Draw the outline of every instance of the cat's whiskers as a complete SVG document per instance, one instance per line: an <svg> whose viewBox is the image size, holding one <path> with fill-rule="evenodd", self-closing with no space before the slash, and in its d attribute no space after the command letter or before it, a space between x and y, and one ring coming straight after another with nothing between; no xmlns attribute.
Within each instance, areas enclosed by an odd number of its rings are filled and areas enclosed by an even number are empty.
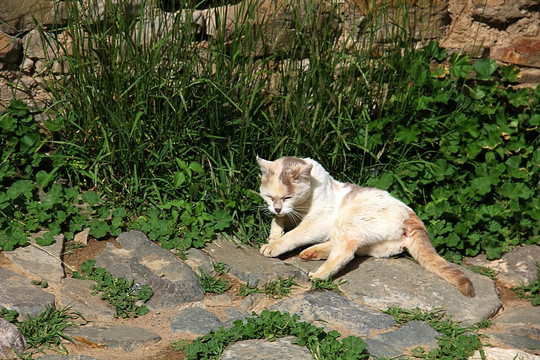
<svg viewBox="0 0 540 360"><path fill-rule="evenodd" d="M303 220L304 214L300 213L294 209L289 213L287 215L291 220L294 224L295 226L297 225Z"/></svg>

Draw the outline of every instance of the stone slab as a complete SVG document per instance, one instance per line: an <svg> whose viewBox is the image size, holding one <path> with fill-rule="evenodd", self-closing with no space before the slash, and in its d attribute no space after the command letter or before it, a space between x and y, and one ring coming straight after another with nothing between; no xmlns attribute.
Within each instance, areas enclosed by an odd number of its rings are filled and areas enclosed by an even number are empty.
<svg viewBox="0 0 540 360"><path fill-rule="evenodd" d="M348 299L340 293L328 291L317 291L315 292L307 292L281 301L271 306L268 310L292 313L300 315L302 321L312 322L316 321L315 325L323 327L327 330L336 330L344 336L352 335L364 337L376 331L378 332L390 329L396 324L394 320L391 316L378 312L370 308L357 303Z"/></svg>
<svg viewBox="0 0 540 360"><path fill-rule="evenodd" d="M120 349L129 352L141 347L147 346L160 341L161 337L156 333L150 330L138 327L118 325L90 325L85 326L68 328L65 332L68 336L73 337L77 336L88 340L99 345L103 345L115 349Z"/></svg>
<svg viewBox="0 0 540 360"><path fill-rule="evenodd" d="M313 357L310 351L306 348L292 343L296 337L284 337L272 342L264 340L248 340L236 342L227 347L223 352L220 359L223 360L236 360L240 359L245 360L281 360L285 359L304 360L312 360Z"/></svg>
<svg viewBox="0 0 540 360"><path fill-rule="evenodd" d="M38 359L43 360L102 360L96 358L84 355L43 355L38 358Z"/></svg>
<svg viewBox="0 0 540 360"><path fill-rule="evenodd" d="M528 334L524 332L520 332L520 334L504 333L493 333L489 334L491 339L495 339L503 345L506 346L526 350L531 350L540 351L540 342L538 339L540 337L538 331L533 329L522 329L527 331ZM531 337L535 336L537 339Z"/></svg>
<svg viewBox="0 0 540 360"><path fill-rule="evenodd" d="M0 283L0 308L4 307L10 310L14 310L18 311L20 315L34 317L38 315L44 310L49 307L54 307L56 296L45 291L39 287L31 284L27 277L14 273L6 269L0 268L0 279L3 279Z"/></svg>
<svg viewBox="0 0 540 360"><path fill-rule="evenodd" d="M536 306L537 307L527 307L513 308L506 310L492 320L493 324L509 325L522 326L533 326L540 327L540 307Z"/></svg>
<svg viewBox="0 0 540 360"><path fill-rule="evenodd" d="M283 278L294 278L297 283L308 283L309 281L306 273L296 267L288 265L278 258L267 258L260 254L259 250L251 246L246 246L236 245L224 238L220 238L206 246L205 250L212 258L216 262L222 262L228 265L231 275L235 276L242 281L248 284L262 286L269 281L275 279L279 276Z"/></svg>
<svg viewBox="0 0 540 360"><path fill-rule="evenodd" d="M432 349L438 347L437 337L441 335L425 322L417 321L412 321L405 324L398 329L380 334L372 338L365 339L367 349L370 355L377 357L382 357L394 359L403 356L410 355L411 350L417 347L421 347L428 352Z"/></svg>
<svg viewBox="0 0 540 360"><path fill-rule="evenodd" d="M109 242L106 248L95 257L96 266L106 268L113 276L134 279L137 284L148 284L152 289L155 295L145 304L152 310L172 308L185 303L202 300L204 296L202 288L196 275L190 267L171 253L152 242L140 231L131 231L119 235L116 242L123 246L120 250Z"/></svg>
<svg viewBox="0 0 540 360"><path fill-rule="evenodd" d="M86 320L113 320L116 312L114 308L108 302L101 299L99 294L93 295L91 287L96 284L94 281L88 280L83 280L71 278L66 278L63 282L60 291L59 302L61 307L70 306L73 311L80 312Z"/></svg>
<svg viewBox="0 0 540 360"><path fill-rule="evenodd" d="M482 349L485 354L481 354L480 351L476 351L475 354L468 360L540 360L540 356L533 355L520 350L514 349L507 349L492 347L485 347Z"/></svg>
<svg viewBox="0 0 540 360"><path fill-rule="evenodd" d="M355 301L375 308L385 310L392 306L396 306L406 309L412 309L419 308L425 310L441 309L465 326L474 324L491 316L500 308L501 303L492 280L487 277L476 274L467 269L460 268L472 281L476 290L476 298L470 298L463 295L457 288L424 269L414 261L404 258L379 259L375 258L355 258L347 267L338 274L336 281L347 279L346 283L341 285L341 289Z"/></svg>
<svg viewBox="0 0 540 360"><path fill-rule="evenodd" d="M482 254L466 260L468 264L487 267L495 271L497 279L509 286L514 287L520 286L523 284L527 285L536 280L536 272L537 268L536 263L540 261L540 245L524 245L515 248L505 254L499 259L491 261L487 260L486 256Z"/></svg>
<svg viewBox="0 0 540 360"><path fill-rule="evenodd" d="M189 332L198 335L203 335L213 330L217 330L224 325L223 324L216 315L204 309L197 307L182 310L177 315L173 317L171 325L171 330L173 333L178 332Z"/></svg>
<svg viewBox="0 0 540 360"><path fill-rule="evenodd" d="M16 357L16 353L24 353L27 347L26 341L24 337L17 326L13 324L2 318L0 318L0 356L7 358Z"/></svg>
<svg viewBox="0 0 540 360"><path fill-rule="evenodd" d="M46 281L58 284L65 276L64 270L60 259L62 252L64 241L64 235L59 235L55 236L55 241L52 245L43 247L36 244L35 238L42 237L44 232L33 235L28 246L16 248L14 251L4 252L4 255L14 263L27 272L32 274Z"/></svg>

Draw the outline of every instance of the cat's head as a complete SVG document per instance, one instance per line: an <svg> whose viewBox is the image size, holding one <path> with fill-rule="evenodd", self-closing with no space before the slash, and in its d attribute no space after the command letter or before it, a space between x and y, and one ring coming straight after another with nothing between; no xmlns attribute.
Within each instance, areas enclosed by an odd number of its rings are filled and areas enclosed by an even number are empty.
<svg viewBox="0 0 540 360"><path fill-rule="evenodd" d="M300 158L292 157L284 157L272 162L257 157L257 161L261 169L262 175L260 190L260 195L266 202L271 213L278 216L286 216L295 210L295 207L301 207L310 197L312 192L311 185L311 172L313 165Z"/></svg>

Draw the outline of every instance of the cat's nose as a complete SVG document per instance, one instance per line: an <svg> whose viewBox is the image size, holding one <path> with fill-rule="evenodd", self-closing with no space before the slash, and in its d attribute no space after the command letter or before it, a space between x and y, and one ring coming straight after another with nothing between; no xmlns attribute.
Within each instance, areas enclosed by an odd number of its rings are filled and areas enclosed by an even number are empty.
<svg viewBox="0 0 540 360"><path fill-rule="evenodd" d="M277 214L281 214L280 213L282 209L280 208L274 208Z"/></svg>

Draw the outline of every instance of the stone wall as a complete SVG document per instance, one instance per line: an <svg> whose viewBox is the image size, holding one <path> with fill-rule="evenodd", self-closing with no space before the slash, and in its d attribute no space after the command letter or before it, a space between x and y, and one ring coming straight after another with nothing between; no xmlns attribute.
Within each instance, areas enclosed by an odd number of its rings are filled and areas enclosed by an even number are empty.
<svg viewBox="0 0 540 360"><path fill-rule="evenodd" d="M518 65L522 71L518 86L536 86L540 81L540 0L408 0L413 2L413 14L423 25L423 35L436 40L451 51L464 51L479 57L491 57L501 63ZM64 69L60 60L64 51L69 51L68 35L60 33L59 39L66 38L61 47L48 40L48 31L60 31L66 20L63 0L28 0L22 1L0 0L0 111L15 97L34 107L47 107L50 92L43 86L43 77L61 74ZM290 38L287 34L294 33L294 21L287 21L290 16L288 0L257 0L257 21L268 23L266 39L272 39L261 45L254 51L269 52L268 43L273 50L286 47ZM325 8L331 8L329 1L337 1L340 21L335 21L337 33L341 33L344 39L349 32L361 32L361 24L366 15L374 5L368 0L315 0L322 16L336 16L325 12ZM202 39L216 35L215 18L220 17L228 23L228 28L232 27L236 18L244 13L246 8L243 2L237 2L227 6L199 9L194 12L193 22ZM151 18L141 19L140 26L147 26L152 23L177 21L183 19L181 11L174 13L165 9L154 9ZM96 21L101 21L105 0L97 0L90 12ZM124 0L123 3L137 13L141 0Z"/></svg>

